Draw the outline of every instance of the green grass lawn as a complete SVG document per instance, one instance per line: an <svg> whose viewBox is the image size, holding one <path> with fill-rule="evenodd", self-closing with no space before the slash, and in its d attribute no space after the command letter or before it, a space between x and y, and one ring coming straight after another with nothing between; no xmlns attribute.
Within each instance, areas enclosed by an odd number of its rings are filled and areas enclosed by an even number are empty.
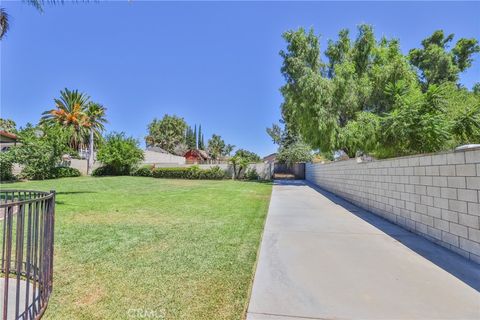
<svg viewBox="0 0 480 320"><path fill-rule="evenodd" d="M80 177L2 185L2 188L45 190L55 189L57 193L55 236L54 291L44 319L130 319L144 315L168 319L240 319L244 316L253 277L257 253L271 192L271 184L251 182L170 180L138 177L106 177L102 178Z"/></svg>

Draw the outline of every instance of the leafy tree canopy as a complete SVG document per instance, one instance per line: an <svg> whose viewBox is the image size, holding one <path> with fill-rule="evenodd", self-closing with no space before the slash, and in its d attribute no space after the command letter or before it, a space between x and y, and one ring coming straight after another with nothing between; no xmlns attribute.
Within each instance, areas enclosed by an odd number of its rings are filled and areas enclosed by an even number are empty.
<svg viewBox="0 0 480 320"><path fill-rule="evenodd" d="M15 162L24 166L20 176L29 179L46 179L54 177L54 170L61 161L62 155L70 151L68 147L69 135L62 126L55 124L50 125L44 124L36 127L28 126L18 133L21 143L7 151L12 154Z"/></svg>
<svg viewBox="0 0 480 320"><path fill-rule="evenodd" d="M247 160L249 162L258 162L262 159L255 153L244 149L239 149L235 152L234 156L235 158L239 158Z"/></svg>
<svg viewBox="0 0 480 320"><path fill-rule="evenodd" d="M409 54L409 58L412 64L419 69L422 81L427 85L432 84L440 84L444 82L457 82L459 73L470 67L472 63L474 54L480 51L480 47L477 40L473 38L462 38L458 40L453 48L449 52L448 49L454 38L454 34L445 35L443 30L436 30L433 34L422 41L422 48L412 49Z"/></svg>
<svg viewBox="0 0 480 320"><path fill-rule="evenodd" d="M228 144L226 144L224 140L219 135L213 134L211 138L208 141L207 149L211 157L215 160L217 160L221 158L230 154L235 146Z"/></svg>
<svg viewBox="0 0 480 320"><path fill-rule="evenodd" d="M0 130L2 130L11 133L16 133L17 131L16 124L13 120L9 119L0 118Z"/></svg>
<svg viewBox="0 0 480 320"><path fill-rule="evenodd" d="M280 148L277 156L277 160L282 163L286 163L289 167L290 166L298 162L308 162L312 161L313 157L311 149L308 145L302 142L297 142L285 147Z"/></svg>
<svg viewBox="0 0 480 320"><path fill-rule="evenodd" d="M163 118L159 120L155 118L148 126L148 134L145 139L147 146L157 146L171 153L174 153L177 146L181 144L185 144L185 134L187 127L187 125L184 119L174 115L165 114Z"/></svg>
<svg viewBox="0 0 480 320"><path fill-rule="evenodd" d="M186 130L185 142L188 149L196 149L197 142L196 132L196 125L195 127L195 131L190 127L192 126L188 126Z"/></svg>
<svg viewBox="0 0 480 320"><path fill-rule="evenodd" d="M97 159L104 165L109 168L108 172L113 175L121 175L128 174L143 160L144 156L143 152L139 147L138 141L131 137L127 137L123 132L121 133L114 132L109 134L105 137L105 141L99 149L97 155Z"/></svg>
<svg viewBox="0 0 480 320"><path fill-rule="evenodd" d="M281 106L283 131L277 124L267 130L273 141L281 146L286 144L285 137L293 137L289 143L307 142L310 147L325 153L342 150L352 157L358 151L370 152L382 157L443 150L462 143L478 141L480 96L457 85L458 74L471 66L474 54L480 50L476 40L463 38L457 41L453 49L448 51L449 44L453 39L453 35L444 36L443 31L437 31L422 42L422 48L411 50L408 56L401 53L399 39L375 38L372 26L359 25L356 37L352 39L348 30L340 30L337 40L329 40L325 55L328 61L322 62L318 38L312 29L308 31L302 28L285 32L286 49L279 52L284 61L281 70L286 82L280 89L284 99ZM474 86L473 91L478 93L479 87Z"/></svg>

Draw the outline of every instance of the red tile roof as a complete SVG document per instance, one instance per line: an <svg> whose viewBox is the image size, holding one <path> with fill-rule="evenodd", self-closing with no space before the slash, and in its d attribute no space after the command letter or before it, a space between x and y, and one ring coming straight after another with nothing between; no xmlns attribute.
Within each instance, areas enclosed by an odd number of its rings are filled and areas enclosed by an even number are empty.
<svg viewBox="0 0 480 320"><path fill-rule="evenodd" d="M18 139L17 135L1 130L0 131L0 135L6 137L13 139Z"/></svg>

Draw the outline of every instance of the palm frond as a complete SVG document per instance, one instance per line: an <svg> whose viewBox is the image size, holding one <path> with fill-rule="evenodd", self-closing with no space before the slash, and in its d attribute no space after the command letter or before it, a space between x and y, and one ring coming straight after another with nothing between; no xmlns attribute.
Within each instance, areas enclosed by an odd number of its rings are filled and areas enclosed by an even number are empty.
<svg viewBox="0 0 480 320"><path fill-rule="evenodd" d="M4 8L0 8L0 40L2 39L8 30L9 28L9 17Z"/></svg>
<svg viewBox="0 0 480 320"><path fill-rule="evenodd" d="M45 11L43 9L45 4L62 4L66 1L62 0L24 0L22 1L34 7L39 11L41 12Z"/></svg>

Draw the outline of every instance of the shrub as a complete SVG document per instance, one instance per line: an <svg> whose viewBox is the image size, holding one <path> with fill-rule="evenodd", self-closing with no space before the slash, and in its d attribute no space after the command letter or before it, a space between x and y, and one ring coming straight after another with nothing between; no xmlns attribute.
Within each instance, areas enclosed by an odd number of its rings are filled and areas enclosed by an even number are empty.
<svg viewBox="0 0 480 320"><path fill-rule="evenodd" d="M202 170L200 173L200 179L214 180L220 180L226 178L226 172L218 166L214 166L209 169L205 170Z"/></svg>
<svg viewBox="0 0 480 320"><path fill-rule="evenodd" d="M242 175L242 171L246 170L247 167L250 162L249 159L243 157L239 155L236 155L230 159L231 164L232 162L233 168L233 176L235 179L239 179Z"/></svg>
<svg viewBox="0 0 480 320"><path fill-rule="evenodd" d="M169 178L186 179L188 178L188 174L189 168L185 167L173 167L171 168L157 168L153 169L152 174L154 178Z"/></svg>
<svg viewBox="0 0 480 320"><path fill-rule="evenodd" d="M56 167L60 163L62 154L68 151L66 133L61 127L55 126L41 126L34 128L34 127L26 129L19 134L21 142L21 144L11 149L16 162L23 165L24 167L20 175L23 178L37 180L49 179L55 177L53 172Z"/></svg>
<svg viewBox="0 0 480 320"><path fill-rule="evenodd" d="M192 166L190 167L183 167L161 168L156 168L152 170L152 176L155 178L162 178L185 179L200 179L217 180L225 178L226 175L224 170L217 166L213 167L209 169L202 169L197 166Z"/></svg>
<svg viewBox="0 0 480 320"><path fill-rule="evenodd" d="M248 168L245 173L244 178L244 179L249 180L259 180L260 178L255 168Z"/></svg>
<svg viewBox="0 0 480 320"><path fill-rule="evenodd" d="M115 167L107 165L104 165L93 170L92 175L93 176L110 176L125 175L129 174L127 172L123 172L119 171Z"/></svg>
<svg viewBox="0 0 480 320"><path fill-rule="evenodd" d="M77 177L81 176L81 172L78 169L69 167L57 167L52 170L52 174L51 177L54 178Z"/></svg>
<svg viewBox="0 0 480 320"><path fill-rule="evenodd" d="M11 153L12 152L6 151L8 152L1 152L0 155L0 181L7 181L12 180L15 178L12 172L13 162L13 157Z"/></svg>
<svg viewBox="0 0 480 320"><path fill-rule="evenodd" d="M186 178L189 179L200 179L201 176L203 171L198 165L194 165L190 167L188 167L186 175L187 175Z"/></svg>
<svg viewBox="0 0 480 320"><path fill-rule="evenodd" d="M153 171L153 167L151 166L143 166L134 171L132 174L134 176L152 177L153 176L152 169Z"/></svg>
<svg viewBox="0 0 480 320"><path fill-rule="evenodd" d="M129 175L134 167L135 168L144 157L143 152L138 146L138 141L131 137L126 137L124 133L112 133L107 136L104 143L98 150L97 159L104 164L104 166L95 170L96 174L91 173L96 176L101 175Z"/></svg>

